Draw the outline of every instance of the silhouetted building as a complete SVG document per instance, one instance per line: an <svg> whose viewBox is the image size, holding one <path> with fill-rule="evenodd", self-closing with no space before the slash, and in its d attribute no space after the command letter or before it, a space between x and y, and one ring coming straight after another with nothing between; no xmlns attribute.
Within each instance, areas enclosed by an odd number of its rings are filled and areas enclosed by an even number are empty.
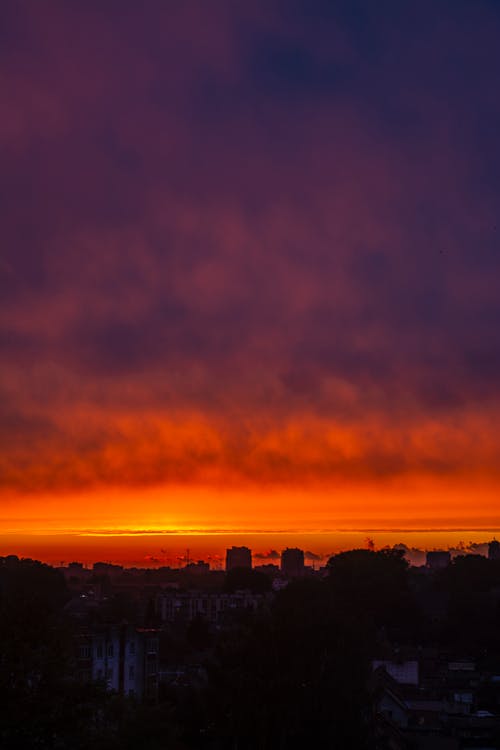
<svg viewBox="0 0 500 750"><path fill-rule="evenodd" d="M295 578L302 577L305 571L304 562L304 552L297 548L286 548L281 555L281 572L288 578Z"/></svg>
<svg viewBox="0 0 500 750"><path fill-rule="evenodd" d="M254 571L261 572L273 579L280 574L280 570L279 566L271 563L266 563L260 565L254 566Z"/></svg>
<svg viewBox="0 0 500 750"><path fill-rule="evenodd" d="M122 565L115 564L103 562L97 562L93 564L93 573L96 575L107 575L110 579L114 579L122 575L124 569Z"/></svg>
<svg viewBox="0 0 500 750"><path fill-rule="evenodd" d="M232 593L192 591L180 591L170 590L158 595L156 602L156 608L162 622L190 622L197 617L202 617L210 623L217 624L223 623L231 613L243 610L255 610L267 600L263 594L255 594L248 591L241 591Z"/></svg>
<svg viewBox="0 0 500 750"><path fill-rule="evenodd" d="M89 569L84 567L83 563L77 562L72 562L66 567L63 566L59 568L60 571L64 576L66 580L70 580L70 579L83 581L87 579L92 575L92 571Z"/></svg>
<svg viewBox="0 0 500 750"><path fill-rule="evenodd" d="M190 562L185 566L185 570L190 573L197 574L204 574L209 572L210 568L209 563L202 560L195 562Z"/></svg>
<svg viewBox="0 0 500 750"><path fill-rule="evenodd" d="M245 546L240 547L232 546L231 548L226 550L226 571L239 567L248 568L252 568L252 559L251 550Z"/></svg>
<svg viewBox="0 0 500 750"><path fill-rule="evenodd" d="M488 546L488 560L500 560L500 543L496 540L492 540Z"/></svg>
<svg viewBox="0 0 500 750"><path fill-rule="evenodd" d="M437 550L439 551L431 551L427 552L426 557L426 565L429 569L434 570L438 570L446 568L450 564L451 560L451 555L449 551Z"/></svg>
<svg viewBox="0 0 500 750"><path fill-rule="evenodd" d="M399 684L412 685L419 686L419 662L415 659L402 660L390 659L376 659L372 661L372 669L375 670L381 667Z"/></svg>

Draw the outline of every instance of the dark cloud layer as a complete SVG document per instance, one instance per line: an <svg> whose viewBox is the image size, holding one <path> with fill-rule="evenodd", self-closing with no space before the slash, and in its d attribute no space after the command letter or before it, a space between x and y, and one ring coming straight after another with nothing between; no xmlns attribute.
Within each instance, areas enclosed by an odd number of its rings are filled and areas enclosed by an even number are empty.
<svg viewBox="0 0 500 750"><path fill-rule="evenodd" d="M500 8L489 2L398 3L342 2L184 3L8 2L1 7L0 217L2 229L0 330L3 487L33 490L78 487L94 484L208 481L212 475L294 483L312 477L383 477L408 473L444 475L469 470L496 476L499 445L495 425L499 408L500 130ZM192 425L178 441L170 436L184 420Z"/></svg>

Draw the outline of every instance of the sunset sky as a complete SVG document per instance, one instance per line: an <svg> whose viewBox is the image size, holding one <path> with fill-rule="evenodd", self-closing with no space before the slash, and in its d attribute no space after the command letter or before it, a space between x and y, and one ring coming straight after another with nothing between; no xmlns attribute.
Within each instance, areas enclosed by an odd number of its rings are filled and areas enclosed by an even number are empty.
<svg viewBox="0 0 500 750"><path fill-rule="evenodd" d="M296 544L322 554L373 538L380 544L400 542L430 547L491 538L500 526L500 4L492 0L393 1L207 0L4 0L0 5L1 252L0 257L0 555L15 552L47 559L163 560L188 546L201 555L220 555L227 543L249 543L256 551Z"/></svg>

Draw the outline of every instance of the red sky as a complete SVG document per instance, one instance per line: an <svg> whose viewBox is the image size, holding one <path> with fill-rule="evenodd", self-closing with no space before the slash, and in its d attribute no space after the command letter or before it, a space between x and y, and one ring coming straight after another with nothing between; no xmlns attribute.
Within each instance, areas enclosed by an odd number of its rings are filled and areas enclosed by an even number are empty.
<svg viewBox="0 0 500 750"><path fill-rule="evenodd" d="M321 2L182 3L88 2L7 2L0 8L0 112L2 252L0 256L0 530L3 546L50 559L95 555L135 560L137 538L87 535L104 531L196 532L191 545L217 555L227 539L219 532L244 536L255 549L274 548L287 539L326 552L361 540L369 530L383 542L406 540L429 547L491 535L500 528L499 491L500 274L498 216L500 192L499 7L488 1L414 4L388 3L382 10L367 2ZM140 555L158 555L157 539L140 536Z"/></svg>

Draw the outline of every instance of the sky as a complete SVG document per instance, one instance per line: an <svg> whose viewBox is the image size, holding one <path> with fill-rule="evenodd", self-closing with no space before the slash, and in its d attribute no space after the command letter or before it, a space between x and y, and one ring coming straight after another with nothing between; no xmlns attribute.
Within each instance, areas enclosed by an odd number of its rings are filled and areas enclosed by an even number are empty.
<svg viewBox="0 0 500 750"><path fill-rule="evenodd" d="M0 548L51 558L105 556L126 561L158 556L168 535L171 549L194 545L202 554L216 553L233 536L266 551L287 542L326 552L367 537L433 546L487 538L500 529L500 215L500 5L492 0L395 2L271 0L58 1L6 0L0 4L0 227Z"/></svg>

